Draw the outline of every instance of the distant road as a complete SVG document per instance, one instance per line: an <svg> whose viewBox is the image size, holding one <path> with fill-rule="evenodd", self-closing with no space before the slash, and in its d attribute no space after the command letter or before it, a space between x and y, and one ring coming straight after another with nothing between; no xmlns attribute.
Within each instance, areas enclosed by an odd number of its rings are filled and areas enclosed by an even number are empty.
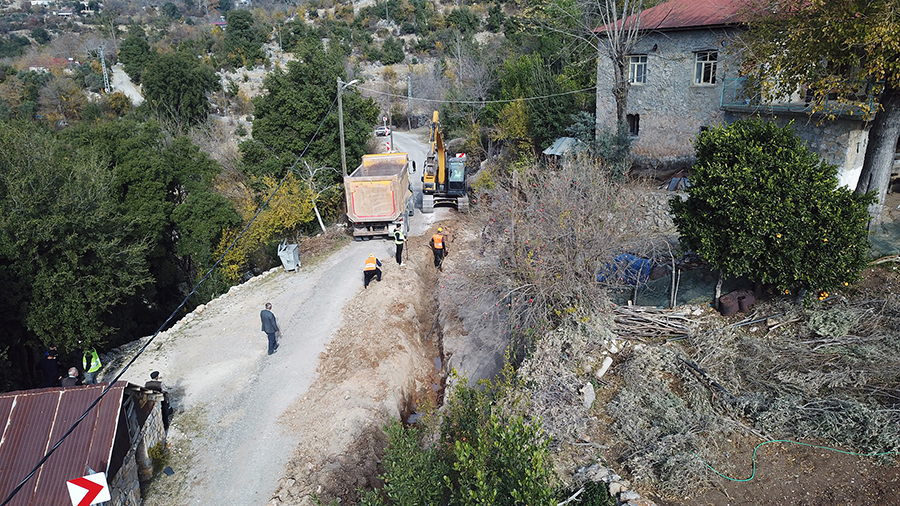
<svg viewBox="0 0 900 506"><path fill-rule="evenodd" d="M134 106L139 106L144 100L144 99L123 69L121 64L118 63L111 68L112 72L112 78L111 85L114 91L120 91L126 94L131 99Z"/></svg>

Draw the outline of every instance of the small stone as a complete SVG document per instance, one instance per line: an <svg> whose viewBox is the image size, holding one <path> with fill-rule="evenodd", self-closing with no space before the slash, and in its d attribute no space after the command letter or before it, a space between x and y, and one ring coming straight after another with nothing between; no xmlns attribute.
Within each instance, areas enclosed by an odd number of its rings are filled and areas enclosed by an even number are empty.
<svg viewBox="0 0 900 506"><path fill-rule="evenodd" d="M623 502L640 499L639 494L631 490L623 492L619 495L619 500Z"/></svg>
<svg viewBox="0 0 900 506"><path fill-rule="evenodd" d="M757 326L751 326L749 330L749 332L754 333L752 332L757 332L759 329L759 327Z"/></svg>
<svg viewBox="0 0 900 506"><path fill-rule="evenodd" d="M620 493L629 490L623 483L616 481L609 483L609 493L611 496L615 496Z"/></svg>
<svg viewBox="0 0 900 506"><path fill-rule="evenodd" d="M593 404L596 398L595 390L591 383L586 383L584 387L580 390L583 394L583 405L585 409L589 409Z"/></svg>
<svg viewBox="0 0 900 506"><path fill-rule="evenodd" d="M694 310L690 313L694 316L700 316L702 313L702 309L698 309L700 308Z"/></svg>

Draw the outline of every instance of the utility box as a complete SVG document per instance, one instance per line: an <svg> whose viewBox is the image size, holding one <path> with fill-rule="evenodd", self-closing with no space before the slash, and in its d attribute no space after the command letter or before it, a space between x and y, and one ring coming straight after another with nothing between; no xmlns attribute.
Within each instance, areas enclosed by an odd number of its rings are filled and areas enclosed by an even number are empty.
<svg viewBox="0 0 900 506"><path fill-rule="evenodd" d="M298 244L287 244L285 239L282 243L278 245L278 254L286 271L291 271L298 269L301 265L299 258Z"/></svg>

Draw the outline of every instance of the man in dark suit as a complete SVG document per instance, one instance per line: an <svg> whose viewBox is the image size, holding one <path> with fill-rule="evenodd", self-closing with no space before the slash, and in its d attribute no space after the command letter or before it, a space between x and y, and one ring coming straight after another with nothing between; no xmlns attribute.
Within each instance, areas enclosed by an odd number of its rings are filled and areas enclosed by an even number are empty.
<svg viewBox="0 0 900 506"><path fill-rule="evenodd" d="M260 314L262 325L262 331L266 333L268 338L268 354L271 355L277 351L278 345L276 338L276 335L279 331L275 317L271 310L272 306L271 303L266 303L265 308Z"/></svg>

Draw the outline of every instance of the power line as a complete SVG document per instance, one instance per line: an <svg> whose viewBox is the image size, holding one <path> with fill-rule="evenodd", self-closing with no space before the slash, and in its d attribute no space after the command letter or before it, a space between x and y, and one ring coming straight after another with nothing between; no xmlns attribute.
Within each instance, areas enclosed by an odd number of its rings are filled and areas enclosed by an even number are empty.
<svg viewBox="0 0 900 506"><path fill-rule="evenodd" d="M259 208L255 214L202 278L195 285L191 291L160 326L147 342L141 347L135 355L108 384L101 393L88 407L84 412L42 458L29 473L12 491L0 506L6 506L21 489L35 474L40 468L71 434L110 390L113 385L118 381L137 359L148 347L178 312L197 291L200 286L205 282L231 249L235 246L238 240L242 237L283 185L289 175L293 173L296 166L308 150L312 143L318 135L325 121L334 108L337 100L337 96L322 119L315 132L302 152L282 178L279 183Z"/></svg>
<svg viewBox="0 0 900 506"><path fill-rule="evenodd" d="M362 87L357 85L358 89L378 95L387 96L394 98L407 98L414 101L448 104L458 104L481 105L497 103L510 103L520 101L527 101L538 100L592 91L596 90L596 86L577 90L547 95L510 99L488 100L481 101L459 100L446 100L422 98L391 93Z"/></svg>

